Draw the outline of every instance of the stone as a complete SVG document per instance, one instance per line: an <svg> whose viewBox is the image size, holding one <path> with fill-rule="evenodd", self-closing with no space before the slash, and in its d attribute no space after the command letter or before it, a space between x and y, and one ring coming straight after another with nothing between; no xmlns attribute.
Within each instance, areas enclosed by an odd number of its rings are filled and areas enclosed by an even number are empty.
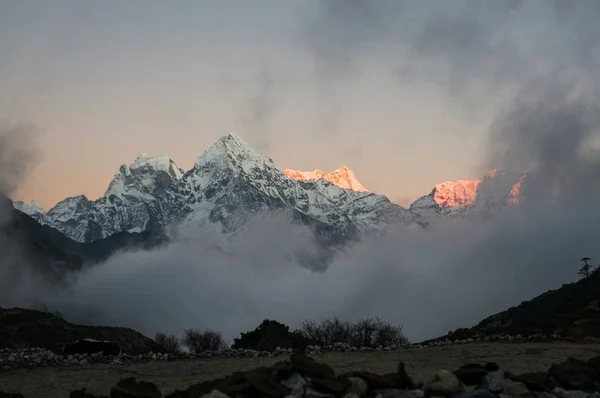
<svg viewBox="0 0 600 398"><path fill-rule="evenodd" d="M600 384L596 370L593 366L586 362L572 357L559 364L555 364L550 367L548 374L556 380L559 386L569 390L582 390L590 392L595 391L600 391Z"/></svg>
<svg viewBox="0 0 600 398"><path fill-rule="evenodd" d="M280 382L283 385L291 389L293 395L303 395L304 387L309 383L302 376L301 374L296 372L292 374L292 376Z"/></svg>
<svg viewBox="0 0 600 398"><path fill-rule="evenodd" d="M587 398L590 394L584 391L578 390L570 390L568 391L562 388L558 387L552 390L552 394L559 398Z"/></svg>
<svg viewBox="0 0 600 398"><path fill-rule="evenodd" d="M353 393L359 396L360 397L364 396L367 392L369 387L366 381L363 379L359 377L349 377L348 380L350 382L350 386L348 390L348 392Z"/></svg>
<svg viewBox="0 0 600 398"><path fill-rule="evenodd" d="M494 371L496 372L491 372L482 377L482 381L479 387L480 388L486 389L490 391L495 393L499 393L503 391L504 387L504 375L502 371Z"/></svg>
<svg viewBox="0 0 600 398"><path fill-rule="evenodd" d="M452 395L452 398L497 398L497 395L486 389L474 389L470 391L466 391L462 392Z"/></svg>
<svg viewBox="0 0 600 398"><path fill-rule="evenodd" d="M448 396L459 392L460 388L460 382L458 378L452 373L446 370L438 370L431 379L426 382L424 387L425 395L428 397L440 395L443 396Z"/></svg>
<svg viewBox="0 0 600 398"><path fill-rule="evenodd" d="M478 364L465 364L459 369L454 371L453 373L461 382L467 386L476 385L481 384L483 378L488 372L484 367Z"/></svg>
<svg viewBox="0 0 600 398"><path fill-rule="evenodd" d="M325 364L317 362L313 359L301 354L293 354L290 358L292 365L298 369L302 374L307 375L312 377L314 376L322 378L335 378L335 373L331 367Z"/></svg>
<svg viewBox="0 0 600 398"><path fill-rule="evenodd" d="M351 385L347 378L313 378L311 381L312 386L317 390L321 392L334 394L339 395L345 393L349 389Z"/></svg>
<svg viewBox="0 0 600 398"><path fill-rule="evenodd" d="M413 394L409 390L393 389L387 389L383 390L377 390L375 393L375 398L415 398Z"/></svg>
<svg viewBox="0 0 600 398"><path fill-rule="evenodd" d="M548 376L547 372L530 372L519 375L514 375L507 373L504 375L513 381L520 382L524 383L529 390L538 392L545 391L547 387L551 387L551 381Z"/></svg>
<svg viewBox="0 0 600 398"><path fill-rule="evenodd" d="M505 386L503 391L506 395L513 396L521 395L525 394L529 392L529 390L526 385L522 382L517 382L505 381Z"/></svg>
<svg viewBox="0 0 600 398"><path fill-rule="evenodd" d="M209 393L201 396L203 397L201 398L229 398L229 396L217 390L214 390Z"/></svg>

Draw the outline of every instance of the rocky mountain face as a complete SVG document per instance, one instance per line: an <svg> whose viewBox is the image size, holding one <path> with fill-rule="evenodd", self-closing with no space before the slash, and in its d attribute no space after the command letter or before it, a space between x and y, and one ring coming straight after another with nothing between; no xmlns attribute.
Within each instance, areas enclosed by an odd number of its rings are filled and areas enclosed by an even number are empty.
<svg viewBox="0 0 600 398"><path fill-rule="evenodd" d="M514 206L523 207L558 201L561 194L570 183L568 176L560 170L552 167L540 167L526 173L494 169L480 179L448 181L436 185L430 193L418 199L410 205L409 209L430 221L435 218L456 217L487 217L507 207Z"/></svg>
<svg viewBox="0 0 600 398"><path fill-rule="evenodd" d="M150 249L169 242L166 236L148 232L138 233L120 232L108 238L90 242L78 242L71 239L59 231L47 225L41 225L32 217L14 208L11 200L0 194L0 250L3 254L1 265L12 272L17 273L24 264L34 267L37 272L48 280L55 282L62 282L67 274L81 270L84 266L93 264L104 260L119 250L124 249Z"/></svg>
<svg viewBox="0 0 600 398"><path fill-rule="evenodd" d="M367 192L349 169L343 167L320 178L290 178L275 165L271 159L259 153L237 135L230 134L221 138L197 158L193 167L185 172L166 156L152 157L141 155L132 164L121 166L103 196L93 201L81 195L64 199L46 213L39 207L18 202L14 205L42 224L53 227L77 242L92 242L124 231L137 232L147 231L176 237L192 228L201 227L209 229L225 239L231 236L255 215L278 211L288 212L294 221L312 226L319 242L328 245L341 245L364 234L382 232L389 224L426 225L418 214L390 202L386 197Z"/></svg>

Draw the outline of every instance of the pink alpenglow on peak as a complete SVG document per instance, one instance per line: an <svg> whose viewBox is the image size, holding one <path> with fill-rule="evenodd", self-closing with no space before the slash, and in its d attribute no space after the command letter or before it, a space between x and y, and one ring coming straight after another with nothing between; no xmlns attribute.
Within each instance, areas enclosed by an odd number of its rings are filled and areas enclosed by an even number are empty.
<svg viewBox="0 0 600 398"><path fill-rule="evenodd" d="M370 192L358 180L354 172L345 166L341 166L341 167L331 172L326 174L322 171L318 169L311 171L300 171L289 169L284 170L285 175L290 178L297 180L314 180L316 181L322 179L333 185L339 186L339 187L360 192Z"/></svg>
<svg viewBox="0 0 600 398"><path fill-rule="evenodd" d="M470 206L474 205L477 198L477 188L482 180L464 180L450 181L439 184L436 185L434 191L434 199L437 204L444 208L451 207L455 207Z"/></svg>

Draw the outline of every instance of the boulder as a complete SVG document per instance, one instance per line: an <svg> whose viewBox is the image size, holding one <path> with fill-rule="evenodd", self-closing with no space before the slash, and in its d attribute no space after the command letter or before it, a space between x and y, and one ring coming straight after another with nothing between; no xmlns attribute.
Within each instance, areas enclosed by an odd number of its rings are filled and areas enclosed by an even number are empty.
<svg viewBox="0 0 600 398"><path fill-rule="evenodd" d="M562 363L552 365L547 373L556 380L560 387L570 390L581 390L589 392L600 391L600 376L593 365L587 362L571 357Z"/></svg>

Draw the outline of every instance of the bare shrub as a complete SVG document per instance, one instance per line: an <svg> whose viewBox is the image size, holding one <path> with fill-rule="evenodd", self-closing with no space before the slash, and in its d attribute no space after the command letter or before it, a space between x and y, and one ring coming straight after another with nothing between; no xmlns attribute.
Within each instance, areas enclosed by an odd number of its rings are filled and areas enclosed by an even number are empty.
<svg viewBox="0 0 600 398"><path fill-rule="evenodd" d="M309 338L319 340L328 345L336 343L345 343L357 347L373 347L406 344L409 340L404 336L402 327L392 325L379 318L363 318L354 323L343 321L336 317L321 320L320 324L311 320L303 322L300 330L303 335Z"/></svg>
<svg viewBox="0 0 600 398"><path fill-rule="evenodd" d="M353 346L360 347L370 347L374 346L375 335L382 322L379 318L364 318L359 320L354 324L352 326L353 333L351 339L348 343L349 343Z"/></svg>
<svg viewBox="0 0 600 398"><path fill-rule="evenodd" d="M181 348L181 344L179 340L176 336L165 333L160 332L156 334L154 339L165 352L172 354L179 354L182 352Z"/></svg>
<svg viewBox="0 0 600 398"><path fill-rule="evenodd" d="M408 344L409 340L405 336L403 333L403 326L395 326L390 324L386 322L379 323L379 325L373 337L373 346L382 346L397 345Z"/></svg>
<svg viewBox="0 0 600 398"><path fill-rule="evenodd" d="M185 329L182 341L183 345L192 353L196 354L207 351L217 351L225 348L226 344L220 332L218 332L208 329L204 330L192 329Z"/></svg>
<svg viewBox="0 0 600 398"><path fill-rule="evenodd" d="M301 331L304 336L308 338L321 341L326 345L330 345L337 342L347 342L351 340L352 334L352 325L346 321L342 321L337 317L323 319L320 323L313 321L304 321L301 327Z"/></svg>

